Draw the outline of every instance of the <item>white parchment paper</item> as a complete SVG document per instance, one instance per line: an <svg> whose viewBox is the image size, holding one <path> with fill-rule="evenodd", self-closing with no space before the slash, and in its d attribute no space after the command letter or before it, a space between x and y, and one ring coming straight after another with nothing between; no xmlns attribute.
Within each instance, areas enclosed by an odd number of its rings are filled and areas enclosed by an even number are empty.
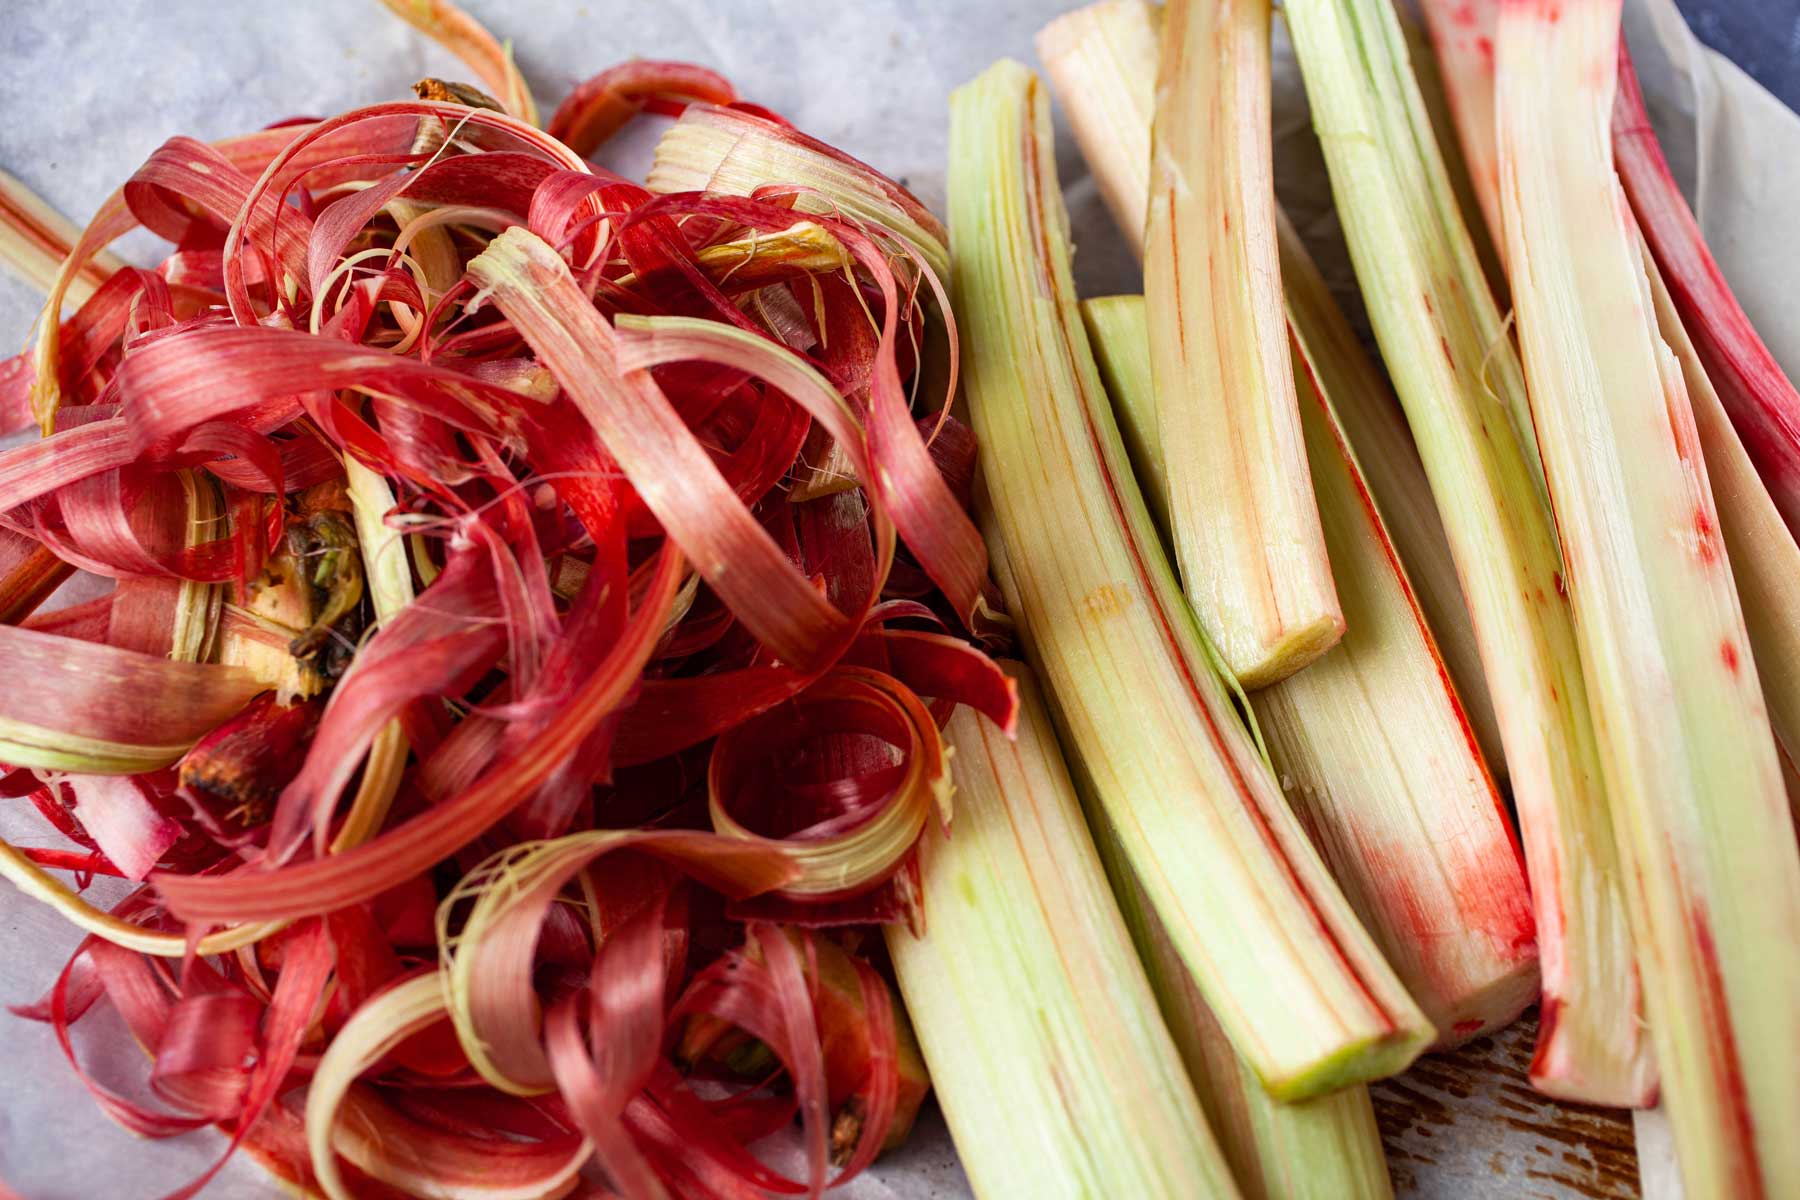
<svg viewBox="0 0 1800 1200"><path fill-rule="evenodd" d="M466 76L455 61L367 0L228 5L191 0L0 1L0 164L79 222L165 138L178 132L210 140L298 114L322 115L403 94L420 75ZM942 212L947 94L1002 54L1033 62L1032 34L1073 0L466 0L465 7L515 45L517 58L546 112L581 78L630 56L691 59L722 69L746 95L896 176ZM1791 376L1800 368L1800 313L1789 300L1800 257L1800 121L1733 65L1695 43L1668 0L1628 0L1630 34L1658 125L1727 277ZM28 1200L157 1196L192 1179L221 1151L223 1139L210 1132L156 1144L138 1142L106 1120L66 1068L46 1028L4 1016L0 1029L0 1179ZM1349 300L1353 296L1290 56L1277 62L1277 133L1282 195ZM28 1002L42 993L78 939L58 918L0 882L0 1003ZM1087 294L1138 289L1132 257L1112 227L1066 131L1059 130L1058 153L1079 248L1076 281ZM852 1200L922 1200L970 1195L940 1117L929 1109L911 1144L840 1194ZM1408 1195L1436 1197L1514 1196L1526 1182L1500 1170L1510 1135L1497 1123L1463 1147L1439 1146L1441 1169L1412 1169ZM100 1079L129 1092L142 1063L116 1020L84 1021L77 1046ZM30 287L0 272L0 347L23 346L41 299ZM1640 1122L1647 1195L1678 1197L1664 1128L1653 1118ZM223 1200L273 1195L274 1185L251 1162L237 1160L205 1194ZM49 830L13 807L0 807L0 837L51 845ZM157 245L144 234L124 243L128 258L153 262ZM1531 1195L1572 1195L1538 1179Z"/></svg>

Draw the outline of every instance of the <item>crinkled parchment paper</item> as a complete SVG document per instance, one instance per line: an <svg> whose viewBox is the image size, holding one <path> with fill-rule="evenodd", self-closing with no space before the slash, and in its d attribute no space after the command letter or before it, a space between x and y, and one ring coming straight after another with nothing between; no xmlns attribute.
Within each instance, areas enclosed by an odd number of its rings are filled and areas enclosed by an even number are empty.
<svg viewBox="0 0 1800 1200"><path fill-rule="evenodd" d="M465 75L454 61L366 0L228 5L191 0L77 0L31 5L9 0L0 9L0 164L80 221L160 142L176 132L212 139L297 114L321 115L403 94L419 75ZM723 69L748 95L903 180L942 211L947 94L1002 54L1032 61L1032 33L1073 0L466 0L467 7L515 46L518 60L541 99L552 103L582 78L623 57L689 58ZM1628 0L1630 33L1659 126L1725 272L1790 375L1800 370L1800 312L1789 301L1800 264L1800 121L1731 64L1697 45L1667 0ZM160 1144L141 1143L106 1121L61 1060L47 1028L5 1016L0 1028L0 1178L29 1200L156 1196L194 1177L221 1150L224 1140L210 1131ZM1593 1156L1580 1145L1549 1144L1511 1119L1529 1105L1497 1087L1450 1099L1446 1118L1407 1136L1408 1157L1395 1171L1403 1194L1434 1197L1578 1196ZM1354 296L1291 57L1278 37L1277 136L1281 193L1348 300ZM26 1002L40 995L78 939L53 915L0 882L0 1003ZM1057 147L1079 247L1077 280L1086 293L1137 289L1137 272L1064 130ZM841 1193L849 1200L960 1198L969 1194L940 1117L930 1109L911 1145ZM78 1028L79 1050L99 1078L126 1089L142 1068L121 1025L99 1018ZM1666 1132L1654 1115L1638 1120L1646 1195L1678 1196ZM0 271L0 346L23 346L40 301L34 291ZM253 1163L239 1158L205 1194L223 1200L271 1195L275 1188ZM27 844L50 833L15 807L0 809L0 835ZM145 261L156 247L143 234L125 244L127 255Z"/></svg>

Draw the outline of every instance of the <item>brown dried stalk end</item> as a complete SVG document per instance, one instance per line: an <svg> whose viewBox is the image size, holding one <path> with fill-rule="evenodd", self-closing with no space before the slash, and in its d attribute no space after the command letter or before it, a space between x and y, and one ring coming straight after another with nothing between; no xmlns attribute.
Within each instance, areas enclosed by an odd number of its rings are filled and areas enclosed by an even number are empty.
<svg viewBox="0 0 1800 1200"><path fill-rule="evenodd" d="M411 87L415 94L421 100L462 105L468 107L504 112L503 106L496 100L472 85L430 77L426 77L415 82Z"/></svg>

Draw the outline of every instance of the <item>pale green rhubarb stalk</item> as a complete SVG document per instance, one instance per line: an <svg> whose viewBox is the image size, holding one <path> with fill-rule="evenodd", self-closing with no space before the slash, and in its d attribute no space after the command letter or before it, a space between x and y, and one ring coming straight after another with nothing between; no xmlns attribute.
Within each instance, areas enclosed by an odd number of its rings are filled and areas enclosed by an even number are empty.
<svg viewBox="0 0 1800 1200"><path fill-rule="evenodd" d="M1371 363L1294 230L1278 207L1276 214L1280 270L1289 323L1307 328L1306 340L1321 347L1322 380L1365 473L1478 737L1492 774L1504 781L1505 761L1497 723L1468 612L1436 505L1403 415L1378 368ZM1161 9L1145 0L1102 0L1059 17L1040 32L1036 43L1049 80L1109 208L1135 253L1141 253L1150 174L1150 142Z"/></svg>
<svg viewBox="0 0 1800 1200"><path fill-rule="evenodd" d="M1620 0L1507 0L1499 14L1495 103L1502 225L1535 422L1562 541L1580 647L1627 875L1650 1023L1683 1178L1689 1195L1756 1198L1800 1196L1800 1009L1800 853L1787 826L1784 787L1680 365L1659 335L1635 221L1613 167L1609 127L1615 93Z"/></svg>
<svg viewBox="0 0 1800 1200"><path fill-rule="evenodd" d="M1277 216L1288 324L1301 345L1353 451L1447 669L1491 773L1504 783L1505 759L1498 719L1446 533L1406 418L1381 370L1370 358L1300 238L1284 215Z"/></svg>
<svg viewBox="0 0 1800 1200"><path fill-rule="evenodd" d="M1094 839L1168 1026L1239 1187L1247 1200L1389 1200L1393 1192L1368 1087L1360 1083L1299 1104L1273 1101L1225 1035L1152 908L1146 892L1123 859L1120 844L1100 813L1095 813Z"/></svg>
<svg viewBox="0 0 1800 1200"><path fill-rule="evenodd" d="M1093 798L1092 778L1083 778L1076 789L1083 794L1095 844L1166 1025L1240 1192L1248 1200L1388 1200L1392 1190L1367 1085L1354 1084L1314 1099L1289 1104L1274 1099L1232 1045L1151 906L1150 898L1126 861L1119 837ZM1022 703L1021 731L1043 720L1034 686ZM995 577L1008 594L1018 589L1002 552L992 558ZM966 805L968 794L959 779L959 805ZM1020 752L1031 744L1021 732ZM982 726L983 737L992 737L991 727ZM967 836L959 824L955 838Z"/></svg>
<svg viewBox="0 0 1800 1200"><path fill-rule="evenodd" d="M1530 1076L1539 1089L1560 1097L1618 1105L1646 1104L1654 1094L1654 1067L1645 1033L1622 879L1554 529L1544 494L1519 361L1484 279L1407 60L1404 38L1388 0L1290 0L1284 8L1331 177L1337 208L1376 335L1415 437L1456 561L1500 724L1532 889L1543 981L1539 1041Z"/></svg>
<svg viewBox="0 0 1800 1200"><path fill-rule="evenodd" d="M1435 51L1435 31L1420 10L1437 0L1410 0L1394 8L1407 47L1408 57L1437 144L1442 155L1459 210L1470 227L1482 268L1490 286L1505 304L1506 281L1496 245L1497 230L1486 224L1486 213L1481 207L1481 193L1474 180L1471 164L1462 156L1460 130L1455 106L1461 81L1445 80Z"/></svg>
<svg viewBox="0 0 1800 1200"><path fill-rule="evenodd" d="M1789 771L1800 754L1800 548L1740 436L1647 246L1644 253L1654 298L1659 333L1681 363L1731 565L1772 724ZM1424 6L1453 102L1465 158L1471 162L1496 163L1497 149L1493 119L1494 67L1492 48L1498 17L1498 0L1426 0ZM1480 175L1476 189L1495 229L1499 204L1497 169ZM1633 144L1618 128L1625 100L1615 102L1613 142L1617 154ZM1800 813L1800 789L1790 785L1790 801ZM1640 145L1645 135L1641 128L1632 132Z"/></svg>
<svg viewBox="0 0 1800 1200"><path fill-rule="evenodd" d="M921 1042L937 1095L974 1191L979 1197L1232 1196L1237 1194L1114 902L1037 689L1027 673L1009 663L1021 700L1016 742L965 705L948 725L958 809L953 837L930 821L919 847L924 936L891 925L887 940L906 1005ZM1022 1098L1052 1096L1061 1103L1022 1103Z"/></svg>
<svg viewBox="0 0 1800 1200"><path fill-rule="evenodd" d="M1030 71L1004 60L952 94L949 178L953 292L965 343L965 394L983 455L987 531L1013 567L1008 606L1064 721L1069 749L1092 782L1095 803L1118 828L1123 851L1221 1024L1271 1093L1296 1100L1401 1070L1436 1035L1338 891L1236 713L1214 659L1176 584L1128 464L1075 304L1066 214L1057 185L1047 97Z"/></svg>
<svg viewBox="0 0 1800 1200"><path fill-rule="evenodd" d="M1718 518L1771 725L1781 750L1791 806L1800 824L1800 791L1792 764L1800 757L1800 548L1744 448L1680 318L1665 282L1645 249L1643 258L1654 301L1658 331L1679 363L1692 408Z"/></svg>
<svg viewBox="0 0 1800 1200"><path fill-rule="evenodd" d="M1297 335L1292 354L1311 476L1348 629L1339 645L1305 671L1250 696L1284 791L1357 913L1439 1033L1440 1046L1454 1045L1512 1021L1537 995L1535 935L1523 864L1500 794L1492 782L1358 463L1336 419L1316 351ZM1149 385L1145 303L1139 296L1084 301L1083 311L1140 484L1152 495L1160 489L1166 468L1154 421L1157 395Z"/></svg>
<svg viewBox="0 0 1800 1200"><path fill-rule="evenodd" d="M1207 634L1240 684L1251 689L1279 682L1335 646L1345 629L1312 491L1286 347L1274 225L1268 0L1171 0L1166 12L1152 137L1150 193L1144 237L1145 284L1160 441L1169 448L1167 482L1171 529L1182 583Z"/></svg>

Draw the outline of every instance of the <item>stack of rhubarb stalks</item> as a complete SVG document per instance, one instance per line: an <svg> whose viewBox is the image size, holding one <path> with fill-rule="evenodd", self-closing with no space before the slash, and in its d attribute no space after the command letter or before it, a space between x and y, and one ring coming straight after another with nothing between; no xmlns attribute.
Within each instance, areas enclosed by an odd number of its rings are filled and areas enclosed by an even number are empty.
<svg viewBox="0 0 1800 1200"><path fill-rule="evenodd" d="M390 3L465 61L476 84L422 80L418 97L208 143L173 137L79 231L0 175L0 253L49 292L32 347L0 366L0 424L41 434L0 456L1 797L39 812L56 835L0 847L0 874L85 932L65 971L19 1015L47 1024L108 1115L152 1138L215 1125L287 1183L325 1197L817 1197L901 1142L933 1085L978 1196L1387 1197L1392 1191L1367 1085L1539 1010L1531 1084L1557 1100L1666 1109L1691 1198L1800 1196L1800 856L1790 804L1800 720L1800 399L1733 298L1662 158L1620 36L1620 0L1425 0L1436 72L1390 0L1284 0L1375 354L1356 333L1274 198L1270 0L1099 0L1046 26L1037 47L1049 81L1002 60L951 96L948 227L899 185L688 64L631 61L582 84L543 124L507 49L449 3ZM1078 297L1052 139L1053 95L1144 269L1143 296ZM71 1029L105 1004L148 1052L149 1104L86 1074ZM588 161L641 113L672 118L641 184ZM155 269L128 266L106 247L141 225L175 246ZM800 1151L783 1174L757 1144L795 1124ZM89 898L97 875L136 882L116 904ZM1447 99L1460 146L1438 144L1430 113Z"/></svg>

